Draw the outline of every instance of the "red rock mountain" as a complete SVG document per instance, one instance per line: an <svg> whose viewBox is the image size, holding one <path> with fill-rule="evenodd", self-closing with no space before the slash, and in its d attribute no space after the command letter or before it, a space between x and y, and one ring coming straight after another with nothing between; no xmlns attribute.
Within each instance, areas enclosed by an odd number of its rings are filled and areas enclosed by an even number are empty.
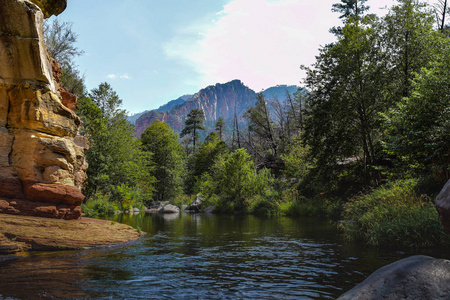
<svg viewBox="0 0 450 300"><path fill-rule="evenodd" d="M136 136L139 137L152 122L156 120L163 121L169 124L174 131L178 133L183 129L185 120L187 115L192 109L197 108L203 109L205 113L205 118L206 134L214 129L216 121L221 117L224 119L228 127L232 127L235 110L239 118L244 112L256 102L257 94L252 90L246 86L239 80L234 80L224 84L218 84L206 87L198 92L185 102L175 106L170 110L166 112L159 112L155 110L149 111L144 114L136 120Z"/></svg>

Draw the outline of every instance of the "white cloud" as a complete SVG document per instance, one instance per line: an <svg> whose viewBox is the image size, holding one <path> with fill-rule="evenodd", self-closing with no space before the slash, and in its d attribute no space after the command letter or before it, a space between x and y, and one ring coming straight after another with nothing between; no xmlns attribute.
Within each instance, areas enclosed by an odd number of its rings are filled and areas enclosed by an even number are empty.
<svg viewBox="0 0 450 300"><path fill-rule="evenodd" d="M114 80L117 79L123 79L128 80L132 78L126 73L122 74L117 74L111 73L106 76L106 78Z"/></svg>
<svg viewBox="0 0 450 300"><path fill-rule="evenodd" d="M338 14L331 12L331 7L337 0L322 0L318 1L304 0L232 0L207 23L193 24L180 30L177 35L165 46L165 52L168 57L179 59L192 66L201 76L198 84L202 86L219 82L224 82L234 79L240 79L246 84L257 91L278 84L299 84L304 75L300 69L300 65L310 65L314 62L319 47L331 42L335 39L329 32L329 28L339 24ZM370 4L378 8L383 3L392 3L394 0L377 0Z"/></svg>

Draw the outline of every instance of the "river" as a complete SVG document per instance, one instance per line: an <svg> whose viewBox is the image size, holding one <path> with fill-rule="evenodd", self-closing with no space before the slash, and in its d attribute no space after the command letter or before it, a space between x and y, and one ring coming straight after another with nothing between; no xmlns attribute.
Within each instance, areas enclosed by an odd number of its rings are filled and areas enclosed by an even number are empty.
<svg viewBox="0 0 450 300"><path fill-rule="evenodd" d="M360 244L344 242L336 230L336 225L327 220L318 218L294 218L284 217L262 218L251 216L224 216L202 214L160 215L148 215L141 213L133 215L119 215L112 217L112 221L129 224L147 233L140 239L125 245L108 248L80 251L32 253L0 261L0 299L98 298L103 299L333 299L360 282L371 273L382 266L413 254L427 254L436 257L450 258L449 251L434 249L406 253L394 250L369 248Z"/></svg>

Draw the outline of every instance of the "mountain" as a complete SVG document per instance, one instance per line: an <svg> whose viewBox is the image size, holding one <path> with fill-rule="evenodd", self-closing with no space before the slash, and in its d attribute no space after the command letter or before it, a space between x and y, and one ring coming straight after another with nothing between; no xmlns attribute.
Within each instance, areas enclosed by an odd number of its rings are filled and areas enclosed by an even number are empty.
<svg viewBox="0 0 450 300"><path fill-rule="evenodd" d="M177 99L169 101L167 104L161 106L157 109L154 111L161 112L166 112L171 110L174 106L185 103L188 99L189 99L194 95L186 95L182 96Z"/></svg>
<svg viewBox="0 0 450 300"><path fill-rule="evenodd" d="M155 110L155 111L162 112L170 111L173 107L179 104L183 104L187 100L193 96L191 95L185 95L173 100L172 100L156 109ZM144 110L146 111L138 113L128 116L127 118L128 122L133 123L131 124L136 124L136 120L141 116L146 113L150 111L148 110Z"/></svg>
<svg viewBox="0 0 450 300"><path fill-rule="evenodd" d="M147 110L143 111L145 112L141 112L139 113L133 114L127 117L128 122L133 123L131 124L135 124L137 119L141 116L147 112L149 111Z"/></svg>
<svg viewBox="0 0 450 300"><path fill-rule="evenodd" d="M243 115L256 101L257 93L243 84L240 80L234 80L227 83L208 86L187 99L182 97L172 101L161 107L173 107L169 110L163 111L155 110L144 112L136 121L136 135L138 138L141 134L153 121L158 120L168 123L176 133L180 133L184 126L184 122L188 113L195 108L203 109L205 113L205 120L206 134L214 130L215 124L220 116L224 119L228 128L232 127L235 111L240 120ZM299 88L295 86L281 85L266 89L263 93L269 101L276 97L281 101L284 101L286 94L286 90L292 94ZM177 105L174 101L178 101Z"/></svg>
<svg viewBox="0 0 450 300"><path fill-rule="evenodd" d="M262 92L265 97L268 101L274 100L276 98L281 102L283 102L287 99L286 90L291 96L298 90L299 86L293 85L287 86L289 85L278 85L274 87L271 87L263 91Z"/></svg>

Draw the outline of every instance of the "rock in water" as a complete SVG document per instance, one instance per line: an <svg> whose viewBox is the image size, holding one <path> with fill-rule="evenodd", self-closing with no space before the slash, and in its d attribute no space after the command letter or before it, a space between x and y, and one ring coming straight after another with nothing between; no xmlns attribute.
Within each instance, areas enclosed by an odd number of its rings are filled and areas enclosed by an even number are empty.
<svg viewBox="0 0 450 300"><path fill-rule="evenodd" d="M411 299L411 300L422 299L432 300L435 299L450 299L450 260L436 259L426 256L413 256L398 261L377 270L365 280L349 291L337 299L340 300L354 299L375 300L381 299L388 300Z"/></svg>
<svg viewBox="0 0 450 300"><path fill-rule="evenodd" d="M0 212L12 214L27 215L69 219L78 219L81 214L80 206L84 197L79 189L86 178L87 163L84 158L84 151L89 147L86 139L77 134L81 121L75 113L63 104L58 79L57 64L51 62L43 41L43 18L61 13L66 8L67 0L0 0L0 188ZM65 98L70 98L66 105L73 109L74 97L65 94Z"/></svg>
<svg viewBox="0 0 450 300"><path fill-rule="evenodd" d="M171 204L166 204L160 211L160 213L167 214L179 213L180 211L180 209L178 207Z"/></svg>
<svg viewBox="0 0 450 300"><path fill-rule="evenodd" d="M450 234L450 179L443 188L439 194L436 199L436 204L435 204L445 231L449 234Z"/></svg>

